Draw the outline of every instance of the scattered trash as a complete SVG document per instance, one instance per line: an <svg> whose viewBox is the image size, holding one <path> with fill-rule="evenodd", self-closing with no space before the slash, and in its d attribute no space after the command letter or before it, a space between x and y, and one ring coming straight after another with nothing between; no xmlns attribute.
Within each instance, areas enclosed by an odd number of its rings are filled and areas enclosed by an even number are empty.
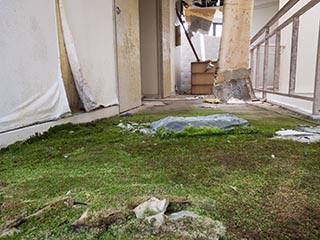
<svg viewBox="0 0 320 240"><path fill-rule="evenodd" d="M314 127L305 127L302 126L298 127L298 130L281 130L276 132L276 136L273 138L278 139L285 139L295 141L295 142L308 143L320 142L320 126Z"/></svg>
<svg viewBox="0 0 320 240"><path fill-rule="evenodd" d="M116 126L123 129L126 131L138 132L144 134L144 135L151 134L154 132L150 129L150 124L146 123L144 124L140 124L132 122L127 123L129 124L125 124L121 122Z"/></svg>
<svg viewBox="0 0 320 240"><path fill-rule="evenodd" d="M245 104L246 102L242 100L235 98L230 98L227 102L227 104Z"/></svg>
<svg viewBox="0 0 320 240"><path fill-rule="evenodd" d="M167 198L160 200L156 198L152 198L148 201L143 203L138 206L133 210L135 214L138 219L144 218L150 216L156 215L160 213L164 213L168 207L169 201Z"/></svg>
<svg viewBox="0 0 320 240"><path fill-rule="evenodd" d="M215 114L215 115L195 117L168 117L158 121L151 123L151 127L153 131L157 131L158 128L162 127L170 131L183 131L186 127L191 126L195 128L206 127L215 127L221 129L228 130L234 127L239 126L248 126L249 124L247 120L239 118L234 115L230 114Z"/></svg>
<svg viewBox="0 0 320 240"><path fill-rule="evenodd" d="M220 104L221 102L219 99L215 98L206 98L208 99L204 99L204 103L215 104Z"/></svg>

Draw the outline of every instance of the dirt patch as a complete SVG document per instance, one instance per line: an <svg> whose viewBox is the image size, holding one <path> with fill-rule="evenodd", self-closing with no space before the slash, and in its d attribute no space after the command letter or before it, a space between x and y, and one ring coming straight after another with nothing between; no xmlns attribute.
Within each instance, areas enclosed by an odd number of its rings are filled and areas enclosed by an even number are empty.
<svg viewBox="0 0 320 240"><path fill-rule="evenodd" d="M307 197L304 195L293 190L285 189L287 188L282 188L273 196L272 203L272 211L276 216L277 221L282 222L298 222L302 220L304 220L308 218L308 206Z"/></svg>
<svg viewBox="0 0 320 240"><path fill-rule="evenodd" d="M18 201L10 201L6 202L0 203L0 212L7 213L3 218L4 221L8 221L16 218L20 216L24 210L24 204Z"/></svg>

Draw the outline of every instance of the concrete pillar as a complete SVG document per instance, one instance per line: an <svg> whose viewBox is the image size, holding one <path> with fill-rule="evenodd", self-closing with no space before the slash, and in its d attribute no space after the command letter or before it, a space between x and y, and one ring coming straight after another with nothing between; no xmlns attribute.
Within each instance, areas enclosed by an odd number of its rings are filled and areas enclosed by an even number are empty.
<svg viewBox="0 0 320 240"><path fill-rule="evenodd" d="M249 65L250 32L254 0L225 0L224 7L223 26L223 30L220 48L218 65L219 65L218 75L215 80L216 85L214 93L223 101L226 101L232 97L243 99L248 99L254 97L251 90L250 77L250 73L248 69Z"/></svg>
<svg viewBox="0 0 320 240"><path fill-rule="evenodd" d="M248 68L248 64L250 40L250 36L251 24L253 9L253 0L225 0L223 24L223 31L219 56L219 66L221 71L231 70L235 70L241 68Z"/></svg>

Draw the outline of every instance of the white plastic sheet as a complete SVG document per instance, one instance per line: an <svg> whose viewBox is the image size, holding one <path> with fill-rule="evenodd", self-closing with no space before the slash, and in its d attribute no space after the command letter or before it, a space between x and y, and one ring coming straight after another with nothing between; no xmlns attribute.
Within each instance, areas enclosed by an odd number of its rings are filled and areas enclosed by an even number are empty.
<svg viewBox="0 0 320 240"><path fill-rule="evenodd" d="M70 112L61 74L60 66L55 5L55 1L31 0L26 1L16 0L1 0L0 3L0 75L0 132L6 131L32 124L51 120L59 118L64 114Z"/></svg>
<svg viewBox="0 0 320 240"><path fill-rule="evenodd" d="M80 81L85 88L82 94L85 94L87 100L95 102L97 106L109 106L119 104L117 93L117 87L116 68L114 28L113 11L113 1L99 0L60 0L59 2L61 7L62 21L64 36L70 63L73 64L72 68L76 70L73 74L76 81L80 79Z"/></svg>

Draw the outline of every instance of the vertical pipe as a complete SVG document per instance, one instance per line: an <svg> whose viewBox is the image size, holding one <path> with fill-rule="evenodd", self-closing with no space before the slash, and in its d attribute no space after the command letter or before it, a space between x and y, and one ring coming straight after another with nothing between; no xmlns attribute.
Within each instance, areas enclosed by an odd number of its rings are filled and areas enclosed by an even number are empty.
<svg viewBox="0 0 320 240"><path fill-rule="evenodd" d="M267 92L268 76L269 58L269 28L267 28L266 31L266 37L264 51L264 60L263 77L263 98L266 98L267 95L266 90Z"/></svg>
<svg viewBox="0 0 320 240"><path fill-rule="evenodd" d="M291 55L290 71L289 86L289 95L294 94L296 85L296 81L297 63L298 48L299 30L299 17L295 17L293 20L292 32L292 36Z"/></svg>
<svg viewBox="0 0 320 240"><path fill-rule="evenodd" d="M179 12L178 11L177 6L176 9L176 13L180 23L181 24L183 28L188 41L190 45L195 56L197 61L200 62L200 59L191 40L185 27L182 19Z"/></svg>
<svg viewBox="0 0 320 240"><path fill-rule="evenodd" d="M274 92L278 92L279 90L279 85L280 73L281 55L281 32L280 30L276 32L276 40L275 53L275 57L274 74L274 82L273 86L274 86L273 90Z"/></svg>
<svg viewBox="0 0 320 240"><path fill-rule="evenodd" d="M319 29L318 46L317 56L316 69L315 83L314 94L313 113L315 115L320 115L320 22L319 25Z"/></svg>

